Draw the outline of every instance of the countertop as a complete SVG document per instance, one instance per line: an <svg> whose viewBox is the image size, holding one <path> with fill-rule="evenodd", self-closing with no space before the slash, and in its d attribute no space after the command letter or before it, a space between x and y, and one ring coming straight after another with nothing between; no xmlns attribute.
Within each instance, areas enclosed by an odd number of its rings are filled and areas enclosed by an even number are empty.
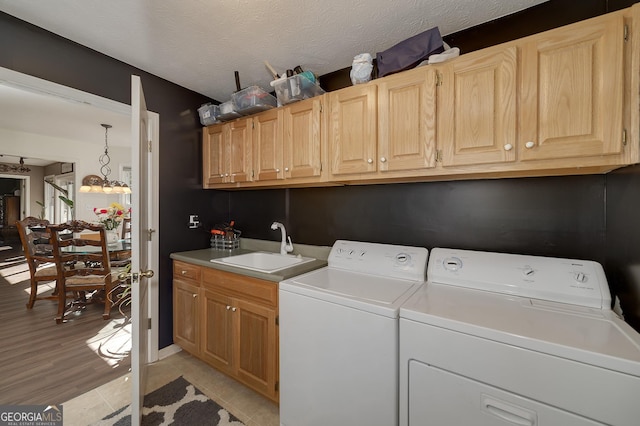
<svg viewBox="0 0 640 426"><path fill-rule="evenodd" d="M209 248L196 250L172 253L170 256L171 259L182 261L202 266L275 282L279 282L294 276L298 275L323 267L327 265L327 260L331 247L319 246L313 246L294 243L294 248L293 255L299 254L305 257L310 257L315 259L314 261L294 266L271 273L265 273L213 262L209 260L225 257L248 253L258 251L262 251L278 253L280 249L280 242L240 238L240 249L222 251Z"/></svg>

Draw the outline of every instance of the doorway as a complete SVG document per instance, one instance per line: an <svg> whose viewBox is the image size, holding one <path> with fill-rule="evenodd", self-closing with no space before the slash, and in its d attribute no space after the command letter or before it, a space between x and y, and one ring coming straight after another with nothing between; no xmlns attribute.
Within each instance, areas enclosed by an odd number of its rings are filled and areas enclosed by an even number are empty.
<svg viewBox="0 0 640 426"><path fill-rule="evenodd" d="M12 89L24 90L27 96L38 96L46 98L45 102L56 101L65 107L75 108L78 112L73 117L85 114L84 108L100 109L103 114L94 126L102 135L97 143L89 136L81 140L70 140L66 138L53 138L49 135L43 135L47 142L35 141L30 137L23 137L25 131L3 128L0 121L0 140L16 140L6 146L2 144L0 151L12 155L43 156L61 162L74 163L74 178L67 184L79 189L83 177L97 172L99 168L98 160L104 141L103 137L104 133L99 123L111 123L120 119L120 126L114 125L109 132L109 153L114 165L114 172L120 174L119 180L125 180L131 168L130 127L131 106L22 74L0 67L0 88L7 85ZM104 194L82 194L75 190L74 211L76 219L95 221L93 208L106 206L116 199ZM151 285L149 293L151 324L157 324L158 306L157 281ZM157 175L154 175L153 206L148 206L153 213L149 226L154 229L158 228L158 212ZM149 354L151 360L158 360L157 332L151 338ZM154 237L152 251L154 255L150 268L158 270L158 239ZM128 142L123 143L118 139L116 129L126 128L128 133L122 137ZM63 130L71 128L78 130L86 123L62 126L58 124L57 128ZM157 134L159 117L151 112L150 117ZM158 160L158 152L154 150L153 155L156 165ZM5 97L0 95L0 102L4 102ZM46 117L46 114L37 114L38 117Z"/></svg>

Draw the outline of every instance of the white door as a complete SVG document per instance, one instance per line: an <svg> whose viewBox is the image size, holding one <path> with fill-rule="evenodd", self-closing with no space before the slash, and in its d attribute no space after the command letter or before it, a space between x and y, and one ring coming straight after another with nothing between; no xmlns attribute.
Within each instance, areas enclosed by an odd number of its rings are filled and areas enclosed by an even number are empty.
<svg viewBox="0 0 640 426"><path fill-rule="evenodd" d="M149 120L141 82L138 76L132 75L132 172L132 231L131 235L132 249L132 266L131 270L132 294L132 342L131 375L132 381L131 422L133 426L139 425L141 419L146 377L146 366L148 358L149 344L149 277L145 275L153 273L151 269L151 238L152 232L150 228L151 218L149 208L153 203L151 186L152 182L150 166L151 162Z"/></svg>

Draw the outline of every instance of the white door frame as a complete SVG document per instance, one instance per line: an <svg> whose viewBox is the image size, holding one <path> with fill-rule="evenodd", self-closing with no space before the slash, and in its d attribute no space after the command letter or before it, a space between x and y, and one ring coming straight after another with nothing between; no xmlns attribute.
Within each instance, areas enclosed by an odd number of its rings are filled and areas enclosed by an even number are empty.
<svg viewBox="0 0 640 426"><path fill-rule="evenodd" d="M94 107L130 116L131 112L131 105L126 104L79 90L8 69L0 66L0 83L16 88L37 93L42 95L53 96L88 104ZM158 280L153 280L154 284L149 286L149 313L151 317L152 328L149 335L148 362L158 361L158 319L159 311ZM152 186L154 204L151 208L154 213L150 227L159 231L159 175L158 171L159 149L154 149L152 159L154 165ZM152 255L150 269L159 271L159 237L155 237L152 243ZM159 114L149 111L150 125L156 138L159 134ZM74 159L74 161L82 161L87 159ZM67 157L67 161L72 158Z"/></svg>

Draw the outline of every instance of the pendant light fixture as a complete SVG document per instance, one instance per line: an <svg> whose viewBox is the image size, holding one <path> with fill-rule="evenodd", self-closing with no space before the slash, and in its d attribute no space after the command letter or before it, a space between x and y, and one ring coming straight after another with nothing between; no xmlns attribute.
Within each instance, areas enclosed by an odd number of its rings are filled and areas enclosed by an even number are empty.
<svg viewBox="0 0 640 426"><path fill-rule="evenodd" d="M103 177L96 175L88 175L83 178L82 185L79 190L81 192L86 193L123 194L131 194L131 190L126 183L115 180L109 180L108 176L111 174L111 168L108 166L111 160L108 151L108 129L112 127L111 125L107 124L100 124L105 130L105 140L104 153L99 157L100 171Z"/></svg>
<svg viewBox="0 0 640 426"><path fill-rule="evenodd" d="M11 164L0 164L0 172L4 172L19 173L23 174L31 171L30 167L26 167L24 161L24 157L19 157L19 165ZM4 157L4 155L0 153L0 157Z"/></svg>

